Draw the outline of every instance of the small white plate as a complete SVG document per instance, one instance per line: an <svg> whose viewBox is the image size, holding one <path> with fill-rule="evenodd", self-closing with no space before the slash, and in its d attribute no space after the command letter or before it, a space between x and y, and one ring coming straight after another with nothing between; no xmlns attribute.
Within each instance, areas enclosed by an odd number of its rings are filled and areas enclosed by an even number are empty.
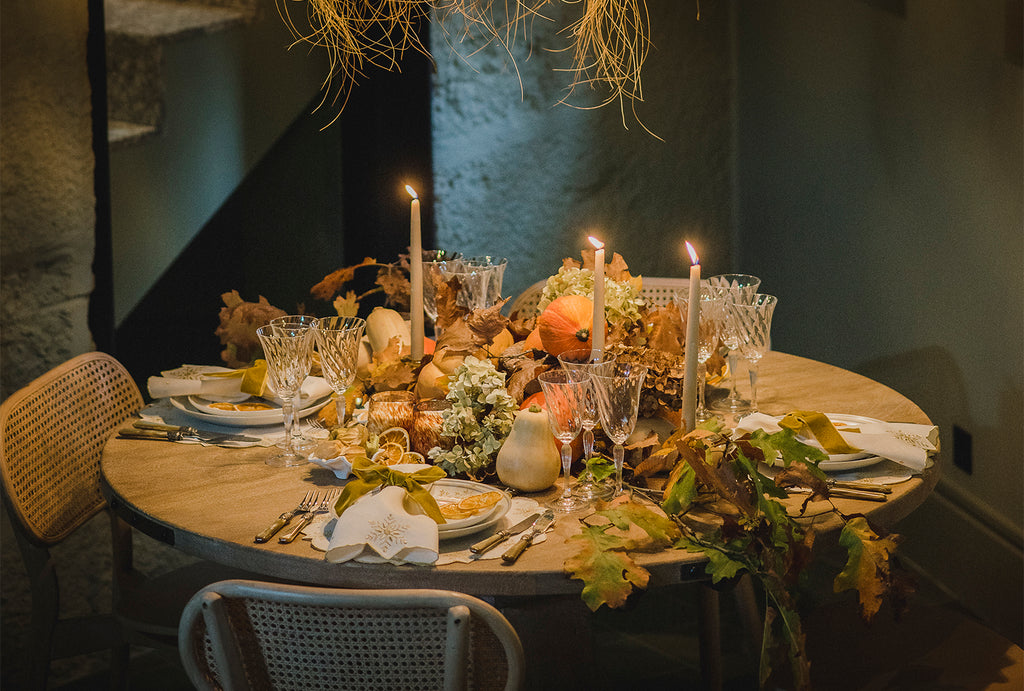
<svg viewBox="0 0 1024 691"><path fill-rule="evenodd" d="M845 465L841 467L832 467L836 464L844 464L855 461L870 460L871 454L866 452L859 452L847 454L830 454L828 460L823 462L818 466L823 470L843 470L863 466L861 465ZM856 428L865 424L881 424L879 420L856 415L827 413L826 416L840 433L845 429ZM815 438L797 435L798 441L823 451L825 450ZM781 421L784 416L777 416L776 420ZM871 463L880 461L877 457Z"/></svg>
<svg viewBox="0 0 1024 691"><path fill-rule="evenodd" d="M489 509L472 516L462 519L450 520L438 526L439 539L444 540L472 534L494 525L506 514L511 506L511 498L503 491L493 486L466 480L446 478L430 483L430 492L440 503L445 501L457 502L470 496L496 491L502 495L500 500Z"/></svg>
<svg viewBox="0 0 1024 691"><path fill-rule="evenodd" d="M222 425L237 427L280 425L283 421L281 408L275 404L271 410L255 411L222 411L204 406L205 410L198 409L191 400L192 397L173 397L169 400L173 406L191 417L201 420ZM318 411L330 402L331 398L328 396L309 403L301 409L295 412L296 419L300 419Z"/></svg>

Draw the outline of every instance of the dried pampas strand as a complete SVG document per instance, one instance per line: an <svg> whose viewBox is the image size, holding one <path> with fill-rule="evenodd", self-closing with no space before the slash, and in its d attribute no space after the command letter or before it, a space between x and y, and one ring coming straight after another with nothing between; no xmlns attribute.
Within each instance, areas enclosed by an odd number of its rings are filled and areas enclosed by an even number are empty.
<svg viewBox="0 0 1024 691"><path fill-rule="evenodd" d="M277 0L279 12L298 43L305 43L325 49L329 55L330 69L324 83L326 103L333 86L337 86L332 104L336 104L340 95L344 96L339 112L343 109L352 85L372 66L389 71L400 69L399 62L406 50L412 49L432 57L416 31L417 23L434 12L439 26L453 47L461 41L449 29L457 20L463 23L462 37L477 33L500 44L510 56L516 42L527 35L530 22L543 17L542 8L559 0ZM582 4L584 14L564 31L572 45L561 50L573 51L573 66L564 70L574 76L566 96L559 102L572 107L582 107L569 102L576 89L583 86L608 88L609 94L594 109L619 101L625 123L625 101L629 100L635 116L635 102L643 100L641 72L649 51L649 18L645 0L560 0L568 5ZM305 2L307 30L300 30L292 18L289 7Z"/></svg>
<svg viewBox="0 0 1024 691"><path fill-rule="evenodd" d="M635 118L635 103L643 101L641 74L650 49L649 16L645 0L563 0L585 5L583 15L567 29L572 38L573 66L569 71L575 75L566 95L560 102L574 107L599 108L618 101L622 112L623 126L626 127L625 102L629 101ZM611 92L596 106L577 106L568 102L578 87L585 86L605 86Z"/></svg>
<svg viewBox="0 0 1024 691"><path fill-rule="evenodd" d="M429 0L277 0L279 14L298 43L306 43L326 50L329 60L329 70L324 82L324 99L318 107L325 105L333 90L332 105L336 105L339 95L344 97L334 122L343 110L351 88L359 77L365 76L368 67L375 67L387 71L400 70L399 62L406 51L412 49L430 57L429 51L416 32L416 24L430 13L431 4ZM293 19L289 7L301 2L306 8L306 20L300 29Z"/></svg>

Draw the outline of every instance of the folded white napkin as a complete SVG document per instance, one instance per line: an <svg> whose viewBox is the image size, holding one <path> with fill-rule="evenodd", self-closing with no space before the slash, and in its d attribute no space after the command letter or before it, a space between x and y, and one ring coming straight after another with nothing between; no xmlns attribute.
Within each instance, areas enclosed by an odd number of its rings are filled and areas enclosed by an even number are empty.
<svg viewBox="0 0 1024 691"><path fill-rule="evenodd" d="M438 559L439 545L437 522L423 514L416 515L409 513L409 504L405 500L407 493L403 487L387 486L377 493L364 495L345 511L335 524L325 558L334 563L353 561L368 563L416 564L421 565L433 564Z"/></svg>
<svg viewBox="0 0 1024 691"><path fill-rule="evenodd" d="M921 471L927 467L929 454L938 450L939 429L935 426L906 423L877 422L859 424L860 432L839 431L847 443L868 453L894 461L915 471ZM734 434L739 435L759 429L769 433L781 431L777 418L760 413L753 413L741 419L736 425Z"/></svg>
<svg viewBox="0 0 1024 691"><path fill-rule="evenodd" d="M152 399L194 395L217 397L246 397L240 390L242 380L241 371L238 376L224 377L207 375L217 372L230 372L228 368L214 366L184 365L176 369L162 372L160 376L149 377L147 381L148 392ZM306 403L321 399L331 394L332 389L323 377L306 377L295 404L297 410ZM264 398L271 400L280 405L283 401L276 396L272 388L269 384Z"/></svg>

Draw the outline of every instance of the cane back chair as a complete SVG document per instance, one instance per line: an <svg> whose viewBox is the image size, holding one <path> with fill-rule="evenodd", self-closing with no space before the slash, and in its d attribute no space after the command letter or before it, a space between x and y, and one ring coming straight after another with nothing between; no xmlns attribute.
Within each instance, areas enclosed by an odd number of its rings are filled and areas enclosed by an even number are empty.
<svg viewBox="0 0 1024 691"><path fill-rule="evenodd" d="M468 595L440 590L355 590L276 584L246 580L231 580L213 584L198 592L186 606L179 628L179 651L187 673L196 689L274 689L278 691L315 689L444 689L448 691L471 689L517 689L522 687L523 651L518 635L505 617L489 604Z"/></svg>
<svg viewBox="0 0 1024 691"><path fill-rule="evenodd" d="M653 277L643 277L640 294L647 302L662 306L666 305L673 299L675 291L687 288L689 284L689 278ZM519 318L527 318L535 315L539 312L538 306L547 278L533 284L525 290L510 304L509 311L510 316L518 313Z"/></svg>

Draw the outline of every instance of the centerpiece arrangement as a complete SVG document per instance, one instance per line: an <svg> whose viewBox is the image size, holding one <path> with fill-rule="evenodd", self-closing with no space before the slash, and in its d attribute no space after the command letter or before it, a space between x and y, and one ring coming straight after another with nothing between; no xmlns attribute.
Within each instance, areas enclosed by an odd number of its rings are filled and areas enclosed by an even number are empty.
<svg viewBox="0 0 1024 691"><path fill-rule="evenodd" d="M624 445L629 454L625 472L632 491L602 504L582 519L574 556L565 563L566 574L584 582L582 598L591 609L622 606L633 592L646 586L649 574L634 558L635 553L672 549L700 552L708 558L707 575L717 584L748 573L763 585L767 603L761 673L763 683L785 667L794 688L809 688L809 670L795 589L811 558L814 531L781 503L790 484L811 488L806 500L830 498L828 479L817 466L827 455L798 441L793 430L732 435L716 418L694 427L692 413L686 411L688 315L673 302L661 306L642 298L643 277L632 275L620 254L605 263L603 247L583 251L580 260L569 258L547 280L533 311L503 315L507 297L482 308L470 308L458 299L464 278L440 274L429 279L436 312L436 340L411 336L419 330L400 313L418 299L408 256L388 264L371 259L337 270L314 286L311 293L343 317L359 314L361 297L347 288L359 271L376 271L374 292L383 293L386 303L367 313L357 378L345 395L350 407L386 392L404 392L417 402L442 402L431 449L415 449L448 476L497 483L496 460L512 434L517 455L557 460L553 437L537 424L546 402L537 377L560 366L558 355L599 345L625 363L638 363L646 368L637 408L643 421ZM850 559L835 579L835 590L856 589L865 619L873 618L887 595L898 605L908 589L891 564L897 538L871 527L863 515L845 515L833 506ZM277 312L264 300L247 304L234 292L226 295L218 333L233 364L257 352L249 330ZM331 405L321 411L335 441L366 463L380 463L393 439L383 438L359 421L330 419ZM574 459L598 478L607 474L610 444L599 429L592 457ZM721 375L726 364L717 352L701 364L712 377ZM760 469L765 461L784 466L773 478ZM422 261L436 261L436 253L424 253ZM556 477L547 468L545 488Z"/></svg>

